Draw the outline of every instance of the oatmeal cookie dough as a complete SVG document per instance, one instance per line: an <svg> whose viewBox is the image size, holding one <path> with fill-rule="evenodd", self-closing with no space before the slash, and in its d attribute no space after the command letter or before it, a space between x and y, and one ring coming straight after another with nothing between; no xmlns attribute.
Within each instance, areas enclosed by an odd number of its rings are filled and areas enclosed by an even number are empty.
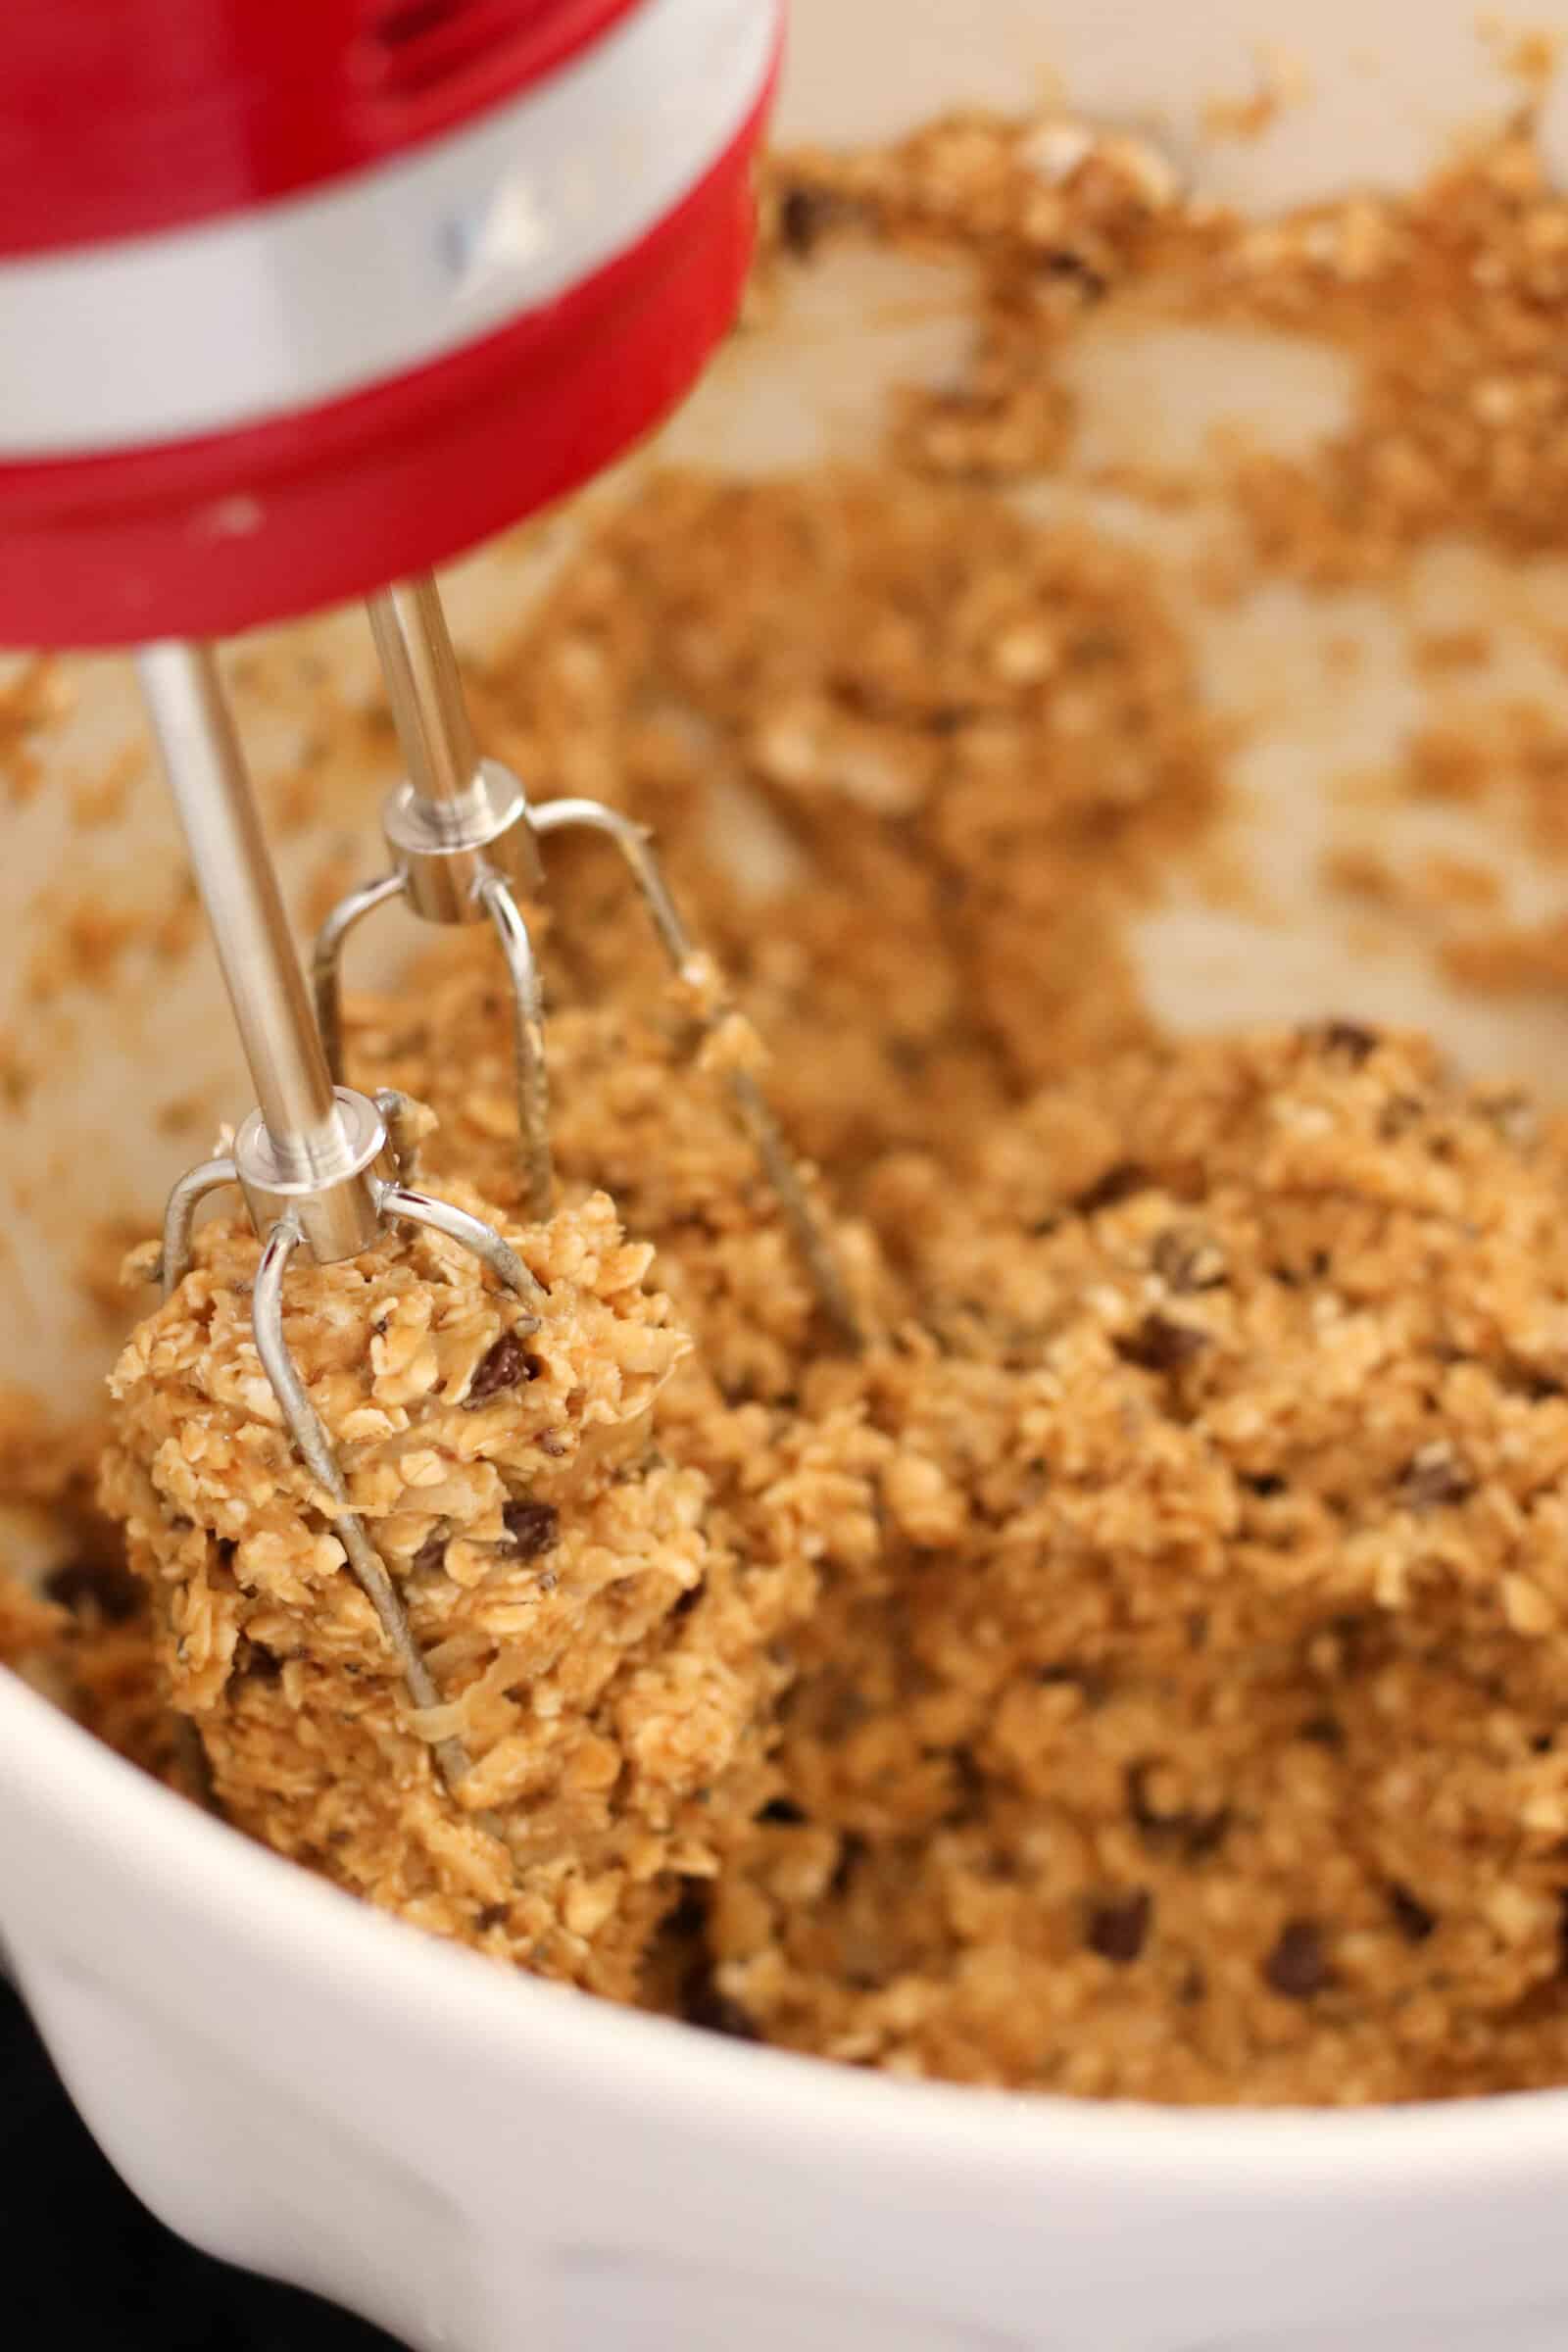
<svg viewBox="0 0 1568 2352"><path fill-rule="evenodd" d="M908 393L873 464L756 484L658 475L593 527L538 611L471 686L484 739L546 793L580 792L654 825L698 930L773 1053L768 1086L832 1199L857 1292L890 1337L858 1364L825 1354L808 1290L744 1143L661 997L658 965L603 850L555 843L542 926L564 1198L537 1265L602 1184L657 1250L673 1322L616 1307L660 1348L656 1398L615 1425L631 1451L610 1465L552 1464L554 1550L509 1551L507 1509L536 1502L529 1383L505 1437L463 1455L466 1399L443 1391L382 1406L366 1298L352 1369L320 1350L334 1325L303 1299L297 1344L318 1367L318 1402L408 1415L363 1443L368 1510L375 1479L454 1422L466 1474L494 1476L490 1516L419 1534L398 1555L459 1723L504 1796L505 1848L454 1815L273 1422L200 1388L233 1379L250 1244L215 1232L166 1328L172 1358L130 1360L121 1451L204 1417L250 1433L310 1549L238 1569L241 1533L144 1483L125 1495L171 1682L196 1707L237 1815L286 1849L442 1932L696 2022L894 2071L1094 2094L1282 2102L1421 2097L1568 2081L1563 1482L1568 1473L1567 1265L1558 1240L1568 1157L1504 1091L1465 1093L1428 1049L1346 1022L1305 1035L1162 1044L1138 988L1126 914L1211 846L1229 748L1157 573L1121 544L1042 521L1013 493L1073 461L1071 398L1056 360L1082 317L1124 296L1150 314L1325 335L1352 360L1355 411L1342 434L1292 461L1231 450L1215 489L1230 506L1202 594L1284 574L1325 588L1392 577L1444 533L1534 555L1559 538L1563 389L1550 364L1568 247L1561 200L1524 133L1464 160L1425 192L1247 223L1187 200L1156 155L1076 125L965 116L860 158L785 158L765 190L769 246L757 295L825 241L863 234L972 261L976 331L957 374ZM395 1083L439 1106L434 1164L514 1209L511 1020L489 947L467 935L407 989L349 1008L351 1058L363 1083ZM144 1615L111 1623L85 1589L52 1650L83 1718L155 1762L162 1720ZM740 890L716 845L745 800L765 818L770 887ZM368 1279L400 1296L465 1279L462 1269L379 1260ZM1105 486L1158 506L1201 486L1131 475ZM14 1613L12 1640L36 1650L54 1612ZM381 1509L390 1524L433 1509L427 1490ZM695 1725L700 1772L664 1730Z"/></svg>
<svg viewBox="0 0 1568 2352"><path fill-rule="evenodd" d="M419 1228L340 1266L298 1263L288 1277L285 1329L302 1375L344 1467L350 1496L393 1575L445 1700L416 1714L332 1528L330 1507L294 1454L255 1350L248 1306L259 1250L249 1230L219 1221L200 1232L194 1266L172 1300L138 1327L116 1367L103 1500L125 1527L130 1564L154 1591L158 1661L170 1698L200 1730L219 1806L235 1825L423 1927L622 1998L634 1992L643 1945L686 1878L715 1868L714 1825L754 1809L764 1788L764 1716L777 1672L761 1652L730 1555L709 1538L705 1477L658 1450L652 1417L659 1392L690 1345L646 1286L651 1250L626 1239L603 1194L510 1236L548 1293L535 1330L456 1245ZM433 1767L431 1741L457 1736L472 1761L456 1804ZM477 1197L453 1184L446 1196L493 1218Z"/></svg>
<svg viewBox="0 0 1568 2352"><path fill-rule="evenodd" d="M892 1337L858 1363L811 1348L808 1296L774 1284L776 1220L719 1108L700 1085L670 1097L675 1049L640 1012L561 1015L551 1045L569 1097L563 1182L623 1136L627 1180L696 1342L659 1393L659 1442L702 1487L710 1595L717 1560L786 1693L776 1764L726 1783L734 1800L704 1809L715 1881L656 1944L652 1906L639 1923L641 1968L580 1972L712 2026L853 2062L967 2081L1177 2101L1325 2102L1446 2095L1568 2079L1563 1936L1567 1821L1568 1260L1565 1138L1508 1090L1460 1089L1426 1045L1351 1024L1141 1050L1066 1079L944 1147L886 1154L865 1187L862 1262L874 1271ZM355 1006L352 1043L368 1078L462 1058L473 1084L506 1068L507 1015L487 959L466 941L396 1033L390 1005ZM397 1905L532 1966L548 1965L454 1885L444 1853ZM261 1753L316 1654L228 1681L226 1701ZM383 1680L373 1724L435 1787ZM485 1158L481 1125L436 1136L434 1157ZM503 1191L513 1146L496 1133L485 1177ZM366 1801L360 1753L336 1804ZM343 1679L333 1690L364 1718L371 1695ZM339 1871L308 1832L293 1851ZM675 1102L674 1150L652 1149Z"/></svg>
<svg viewBox="0 0 1568 2352"><path fill-rule="evenodd" d="M687 1903L643 1990L708 2025L856 2062L981 2082L1169 2100L1322 2102L1445 2095L1568 2077L1562 1946L1568 1828L1563 1478L1568 1472L1568 1245L1562 1237L1566 1141L1513 1090L1459 1087L1428 1045L1351 1023L1126 1052L956 1132L932 1118L920 1149L883 1152L859 1188L864 1226L838 1228L892 1338L858 1363L811 1347L809 1312L743 1147L645 1012L564 1010L553 1024L568 1182L608 1152L697 1342L661 1401L736 1549L822 1587L789 1641L777 1782L704 1903ZM362 999L350 1024L365 1080L416 1084L458 1035L471 1091L435 1143L505 1192L512 1149L480 1087L504 1103L509 1034L482 956L465 944L420 993L420 1013ZM824 1050L812 1069L823 1098L855 1088L857 1063Z"/></svg>
<svg viewBox="0 0 1568 2352"><path fill-rule="evenodd" d="M1204 706L1199 668L1150 559L1104 535L1019 514L1000 489L935 482L884 466L826 469L753 483L664 471L597 527L589 546L477 682L483 738L544 793L596 794L655 828L672 882L769 1052L768 1092L794 1144L825 1169L838 1201L853 1209L862 1170L886 1148L979 1119L1047 1078L1152 1034L1124 932L1128 910L1158 899L1223 809L1226 729ZM550 843L551 971L557 1006L621 1005L661 989L662 973L612 854L555 838ZM765 851L753 856L736 803L760 811ZM738 838L750 883L738 890L730 853Z"/></svg>
<svg viewBox="0 0 1568 2352"><path fill-rule="evenodd" d="M851 1387L884 1449L872 1472L884 1541L865 1577L834 1583L801 1639L780 1757L786 1788L714 1893L707 1927L726 2012L765 2038L900 2072L1092 2094L1324 2103L1446 2094L1562 2080L1568 2072L1568 1250L1560 1139L1539 1139L1517 1096L1455 1087L1428 1046L1341 1023L1305 1033L1186 1044L1082 1075L975 1140L962 1182L917 1153L883 1168L873 1207L909 1273L911 1320L895 1348L806 1387L808 1404Z"/></svg>
<svg viewBox="0 0 1568 2352"><path fill-rule="evenodd" d="M127 1569L119 1530L105 1523L93 1504L104 1433L94 1424L67 1426L32 1394L0 1387L0 1501L22 1514L19 1548L38 1554L40 1525L46 1523L55 1556L27 1577L17 1574L9 1557L10 1524L0 1544L0 1664L15 1672L109 1745L183 1792L192 1792L188 1764L153 1669L146 1591Z"/></svg>

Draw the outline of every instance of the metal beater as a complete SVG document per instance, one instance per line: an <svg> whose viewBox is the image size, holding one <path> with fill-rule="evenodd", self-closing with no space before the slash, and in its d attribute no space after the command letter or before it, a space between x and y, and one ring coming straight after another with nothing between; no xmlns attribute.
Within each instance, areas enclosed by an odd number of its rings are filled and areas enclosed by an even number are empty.
<svg viewBox="0 0 1568 2352"><path fill-rule="evenodd" d="M300 1248L324 1264L358 1255L397 1220L432 1228L470 1250L516 1298L522 1330L536 1328L541 1286L496 1228L412 1185L396 1094L365 1095L341 1083L340 953L350 930L375 907L397 896L435 923L491 923L506 960L514 999L519 1135L529 1214L545 1219L553 1206L543 1012L537 968L517 896L543 884L539 839L574 828L600 832L619 849L675 973L705 983L710 972L674 906L647 832L594 800L563 799L533 808L511 772L477 755L436 584L428 576L371 597L370 617L409 776L389 797L382 819L393 870L343 900L324 924L314 955L318 1020L314 1020L235 728L211 649L173 640L140 652L139 676L258 1099L227 1154L199 1163L178 1179L168 1201L159 1273L166 1298L188 1271L195 1212L213 1192L237 1184L263 1246L251 1307L258 1353L299 1455L333 1503L333 1526L400 1666L411 1701L422 1709L440 1700L392 1578L350 1499L342 1471L287 1346L282 1314L285 1272ZM853 1344L858 1322L832 1249L756 1079L735 1071L727 1083L835 1330ZM454 1787L468 1766L460 1741L438 1743L437 1762ZM724 1018L710 990L702 1026Z"/></svg>
<svg viewBox="0 0 1568 2352"><path fill-rule="evenodd" d="M315 943L314 977L318 1022L333 1078L344 1079L339 984L343 950L351 930L379 906L401 896L415 913L436 924L492 924L506 960L514 1003L515 1085L527 1212L538 1220L551 1214L554 1189L541 993L537 966L518 896L535 899L544 887L540 841L572 831L599 834L618 850L674 975L689 981L700 1033L719 1029L732 1008L711 984L712 963L696 946L671 896L649 832L624 814L594 799L563 798L532 807L514 773L477 754L440 598L429 576L387 588L368 599L368 611L408 775L383 804L382 828L392 870L347 895L329 914ZM724 1078L734 1108L771 1184L828 1319L842 1340L857 1343L857 1316L833 1251L761 1090L751 1072L731 1068Z"/></svg>

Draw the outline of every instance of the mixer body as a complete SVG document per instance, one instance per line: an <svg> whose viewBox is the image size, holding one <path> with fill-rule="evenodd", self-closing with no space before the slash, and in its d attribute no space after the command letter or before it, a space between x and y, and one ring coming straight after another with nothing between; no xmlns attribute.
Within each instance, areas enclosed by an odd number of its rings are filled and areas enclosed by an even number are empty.
<svg viewBox="0 0 1568 2352"><path fill-rule="evenodd" d="M418 1710L441 1697L293 1359L282 1319L285 1272L300 1249L324 1264L359 1254L385 1231L431 1225L488 1266L530 1330L538 1285L500 1229L416 1188L396 1136L407 1106L342 1085L312 1013L235 725L208 639L357 593L368 597L409 775L392 877L417 913L496 924L516 1001L520 1137L531 1215L553 1214L542 1006L526 921L511 886L542 881L534 817L519 783L478 757L429 564L523 514L607 463L681 392L734 312L750 241L748 160L777 61L778 8L752 0L334 0L307 10L261 0L95 0L67 12L25 5L0 21L0 344L14 364L0 405L0 636L33 646L137 643L139 678L258 1100L227 1152L188 1169L169 1196L161 1269L166 1298L187 1273L198 1204L237 1186L264 1249L250 1302L254 1343L279 1412ZM833 1273L817 1223L760 1097L739 1103L813 1262ZM644 842L622 844L680 977L707 979ZM459 1742L438 1739L433 1759L455 1792L468 1768ZM558 802L555 818L627 831L611 810Z"/></svg>
<svg viewBox="0 0 1568 2352"><path fill-rule="evenodd" d="M560 495L604 466L678 400L732 318L751 244L750 162L778 59L779 0L90 0L67 10L24 1L0 13L0 347L9 357L0 414L0 643L55 648L223 634L358 595L445 559Z"/></svg>

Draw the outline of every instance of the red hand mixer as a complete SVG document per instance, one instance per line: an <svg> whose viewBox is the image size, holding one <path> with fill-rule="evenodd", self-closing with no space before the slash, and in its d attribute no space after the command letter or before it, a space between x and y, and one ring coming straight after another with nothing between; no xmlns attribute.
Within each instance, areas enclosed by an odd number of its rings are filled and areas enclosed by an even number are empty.
<svg viewBox="0 0 1568 2352"><path fill-rule="evenodd" d="M541 883L540 842L568 827L596 829L619 848L675 970L707 978L643 831L598 802L529 803L521 781L475 749L431 566L566 492L616 457L679 399L734 316L752 243L751 165L778 61L781 0L15 0L0 16L0 640L37 647L131 646L258 1098L228 1152L188 1171L170 1196L161 1270L167 1293L182 1278L198 1202L237 1183L264 1246L252 1309L259 1354L418 1705L437 1697L385 1567L360 1520L283 1337L283 1278L297 1249L327 1262L357 1253L393 1219L435 1226L472 1250L526 1305L537 1286L500 1232L413 1185L393 1096L367 1097L341 1084L336 964L344 937L362 916L398 895L428 920L492 924L514 989L519 1139L529 1213L549 1214L552 1191L541 997L521 904ZM317 945L314 1016L209 640L348 598L366 599L408 773L384 809L388 871L336 908ZM728 1079L832 1319L854 1329L832 1255L754 1079Z"/></svg>

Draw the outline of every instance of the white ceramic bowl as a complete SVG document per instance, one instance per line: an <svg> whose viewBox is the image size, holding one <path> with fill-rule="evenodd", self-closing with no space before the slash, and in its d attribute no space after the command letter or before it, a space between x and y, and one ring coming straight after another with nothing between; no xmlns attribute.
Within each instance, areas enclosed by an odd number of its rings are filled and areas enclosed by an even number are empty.
<svg viewBox="0 0 1568 2352"><path fill-rule="evenodd" d="M0 1928L10 1962L90 2129L148 2205L204 2247L329 2294L430 2352L653 2352L1072 2347L1072 2352L1561 2352L1568 2330L1568 2093L1385 2114L1168 2114L908 2085L715 2039L498 1971L385 1921L174 1801L0 1674ZM1464 0L1208 0L1200 20L1156 0L800 0L783 126L835 139L890 130L963 97L1018 105L1052 70L1087 112L1159 126L1178 159L1193 159L1202 102L1299 65L1309 92L1258 140L1216 148L1200 170L1217 191L1262 203L1409 177L1506 92ZM9 817L0 920L14 945L6 987L44 1074L0 1169L14 1250L0 1314L0 1362L67 1399L87 1395L107 1348L71 1288L83 1229L114 1213L147 1218L189 1146L157 1134L148 1109L179 1091L213 1111L244 1102L203 957L172 977L124 957L107 996L29 990L30 951L77 889L156 906L167 887L169 828L152 780L129 777L124 821L74 831L73 790L137 739L123 668L104 662L74 672L75 703L40 748L46 789ZM1363 1007L1435 1022L1463 1056L1549 1072L1556 1022L1447 999L1413 956L1388 954L1354 974L1309 885L1327 777L1385 750L1411 706L1398 630L1361 599L1323 613L1279 590L1260 612L1192 615L1215 699L1265 710L1244 763L1255 808L1241 843L1288 922L1173 905L1144 927L1150 985L1174 1019ZM888 370L943 364L954 322L882 303L900 270L854 259L804 288L776 335L738 343L669 436L680 453L744 466L856 446ZM1085 346L1085 431L1158 456L1239 408L1277 437L1316 430L1344 393L1324 362L1189 334L1141 353L1111 334ZM240 710L262 773L287 765L322 654L354 694L368 674L364 630L343 616L252 648ZM1418 569L1411 610L1514 615L1504 659L1530 676L1529 602L1561 620L1562 567L1539 564L1502 598L1487 562L1441 552ZM459 633L482 643L553 556L493 551L453 579ZM330 818L289 849L293 872L369 828L367 793L346 779ZM1358 683L1326 701L1305 648L1328 622L1363 642ZM19 1515L9 1539L47 1558L51 1531ZM1180 594L1180 536L1158 551Z"/></svg>

